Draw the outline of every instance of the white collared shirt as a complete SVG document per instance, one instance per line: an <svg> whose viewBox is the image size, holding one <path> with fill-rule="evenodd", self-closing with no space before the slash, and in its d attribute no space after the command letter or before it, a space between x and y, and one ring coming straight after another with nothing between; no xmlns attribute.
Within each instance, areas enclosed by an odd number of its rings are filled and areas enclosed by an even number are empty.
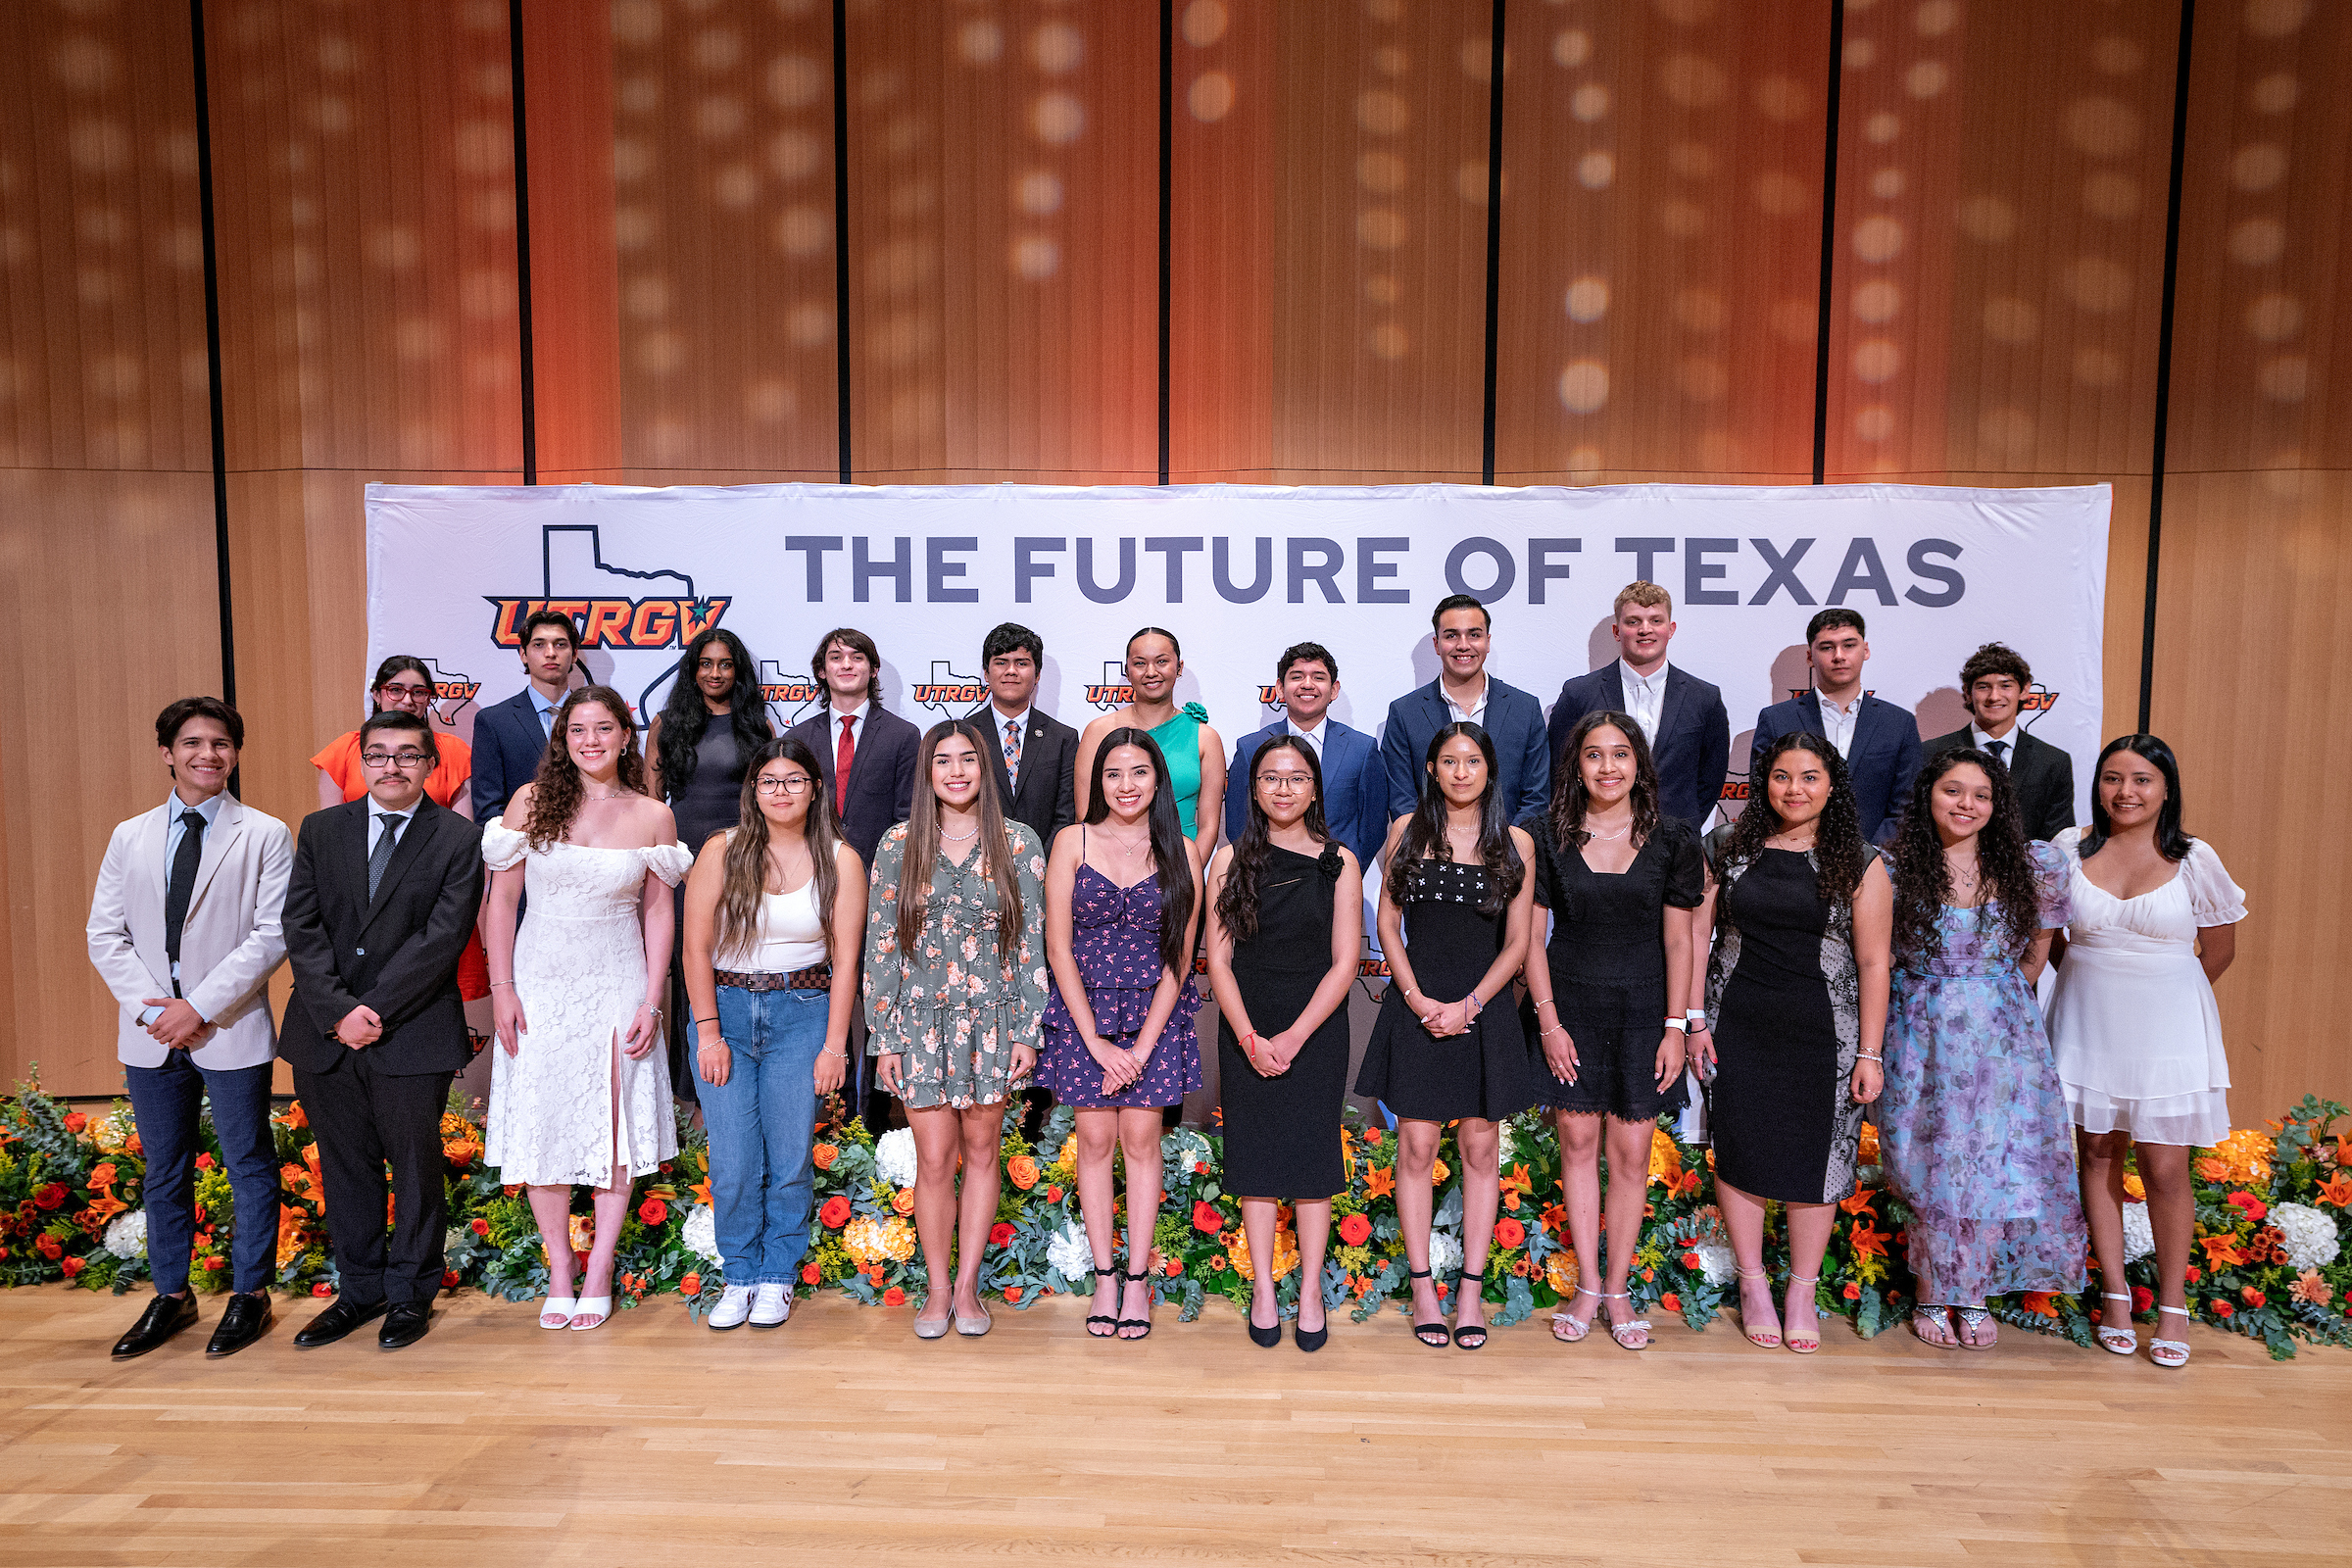
<svg viewBox="0 0 2352 1568"><path fill-rule="evenodd" d="M381 808L370 795L366 798L369 822L366 855L371 858L382 835L386 821L396 824L394 828L396 846L413 819L417 808L415 804L406 811L394 812Z"/></svg>
<svg viewBox="0 0 2352 1568"><path fill-rule="evenodd" d="M1015 714L1007 715L992 701L989 706L988 710L996 744L1001 758L1004 757L1008 745L1007 730L1019 740L1009 743L1025 748L1026 730L1033 705L1026 706ZM1017 768L1008 762L1008 775L1017 778ZM835 732L838 737L838 719L841 715L836 714Z"/></svg>
<svg viewBox="0 0 2352 1568"><path fill-rule="evenodd" d="M1324 738L1330 722L1327 714L1311 729L1301 727L1286 714L1285 728L1287 733L1303 739L1311 746L1319 761L1323 756Z"/></svg>
<svg viewBox="0 0 2352 1568"><path fill-rule="evenodd" d="M841 737L843 719L851 720L852 746L861 744L863 726L871 711L871 699L860 702L857 708L845 713L829 705L827 710L829 744L837 748Z"/></svg>
<svg viewBox="0 0 2352 1568"><path fill-rule="evenodd" d="M1640 725L1646 740L1655 751L1668 679L1668 664L1662 661L1651 675L1642 675L1621 658L1619 662L1626 712Z"/></svg>
<svg viewBox="0 0 2352 1568"><path fill-rule="evenodd" d="M555 718L562 706L562 701L551 701L542 694L535 684L526 684L526 690L545 733L552 738Z"/></svg>
<svg viewBox="0 0 2352 1568"><path fill-rule="evenodd" d="M1823 718L1824 737L1836 747L1841 758L1848 758L1855 733L1864 693L1857 691L1847 706L1842 710L1816 689L1817 702Z"/></svg>
<svg viewBox="0 0 2352 1568"><path fill-rule="evenodd" d="M1466 721L1483 723L1483 715L1488 704L1493 682L1491 677L1485 677L1482 670L1482 684L1478 698L1474 706L1466 710L1449 695L1442 677L1439 683L1439 691L1446 702L1452 721L1459 722Z"/></svg>
<svg viewBox="0 0 2352 1568"><path fill-rule="evenodd" d="M1972 721L1971 730L1971 745L1977 749L1987 751L2008 765L2013 765L2021 737L2018 727L2014 722L2007 735L1996 738ZM1991 750L1997 744L2002 750Z"/></svg>

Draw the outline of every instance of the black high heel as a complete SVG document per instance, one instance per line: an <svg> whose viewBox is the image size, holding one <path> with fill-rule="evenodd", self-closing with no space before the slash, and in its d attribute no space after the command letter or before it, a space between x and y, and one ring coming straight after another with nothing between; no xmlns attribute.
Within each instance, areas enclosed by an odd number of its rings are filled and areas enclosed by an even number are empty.
<svg viewBox="0 0 2352 1568"><path fill-rule="evenodd" d="M1488 1329L1483 1325L1457 1326L1451 1330L1452 1343L1459 1348L1472 1350L1482 1348L1488 1337ZM1474 1278L1480 1285L1483 1299L1483 1286L1486 1281L1484 1269L1479 1275L1473 1276L1464 1268L1457 1268L1454 1284L1457 1315L1463 1284Z"/></svg>
<svg viewBox="0 0 2352 1568"><path fill-rule="evenodd" d="M1116 1334L1117 1319L1111 1314L1091 1314L1085 1321L1089 1337L1100 1338L1110 1338ZM1093 1272L1098 1278L1107 1275L1116 1279L1120 1273L1114 1262L1111 1266L1096 1266ZM1095 1328L1096 1324L1112 1325L1108 1333L1098 1333Z"/></svg>
<svg viewBox="0 0 2352 1568"><path fill-rule="evenodd" d="M1323 1328L1311 1332L1295 1326L1294 1337L1298 1347L1301 1351L1312 1352L1320 1349L1328 1339L1328 1308L1326 1308L1326 1322Z"/></svg>
<svg viewBox="0 0 2352 1568"><path fill-rule="evenodd" d="M1412 1326L1413 1335L1420 1343L1432 1348L1446 1348L1451 1343L1452 1335L1442 1319L1428 1322L1415 1321ZM1431 1273L1428 1269L1414 1270L1408 1268L1408 1279L1431 1279Z"/></svg>
<svg viewBox="0 0 2352 1568"><path fill-rule="evenodd" d="M1149 1337L1152 1325L1150 1318L1129 1319L1122 1317L1114 1321L1119 1339L1131 1343ZM1140 1272L1122 1274L1123 1280L1128 1283L1150 1283L1153 1279L1148 1263L1147 1270ZM1145 1332L1132 1336L1126 1336L1123 1331L1131 1327L1141 1328Z"/></svg>
<svg viewBox="0 0 2352 1568"><path fill-rule="evenodd" d="M1261 1348L1274 1348L1280 1344L1282 1328L1277 1302L1277 1323L1271 1327L1262 1329L1253 1322L1253 1305L1245 1310L1246 1325L1251 1342Z"/></svg>

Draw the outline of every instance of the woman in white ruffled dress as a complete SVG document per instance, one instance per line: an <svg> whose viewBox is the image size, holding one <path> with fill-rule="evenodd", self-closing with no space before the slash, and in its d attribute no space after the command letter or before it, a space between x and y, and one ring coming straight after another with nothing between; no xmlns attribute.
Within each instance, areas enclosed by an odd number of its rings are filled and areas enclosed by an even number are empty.
<svg viewBox="0 0 2352 1568"><path fill-rule="evenodd" d="M2069 861L2071 916L2047 1020L2055 1061L2078 1135L2081 1191L2106 1304L2100 1312L2099 1343L2119 1355L2134 1353L2123 1222L2126 1165L2134 1149L2156 1249L2158 1328L2149 1352L2159 1365L2180 1366L2188 1358L2188 1344L2162 1336L2165 1315L2188 1319L2183 1288L2195 1227L2189 1151L2218 1143L2230 1133L2228 1065L2212 984L2235 956L2235 924L2246 915L2244 897L2209 845L2182 832L2180 771L2170 748L2152 735L2132 735L2109 743L2094 771L2091 826L2065 830L2054 842Z"/></svg>
<svg viewBox="0 0 2352 1568"><path fill-rule="evenodd" d="M645 771L625 698L592 685L570 694L556 717L552 744L533 783L516 792L501 819L483 828L483 854L492 875L485 922L497 1038L484 1158L510 1184L524 1185L547 1250L550 1294L538 1320L543 1329L592 1330L610 1315L614 1256L633 1179L677 1153L661 1014L674 933L672 892L692 864L667 807L644 795ZM594 1236L577 1298L569 1232L572 1190L593 1188ZM526 890L529 898L518 933L514 910Z"/></svg>

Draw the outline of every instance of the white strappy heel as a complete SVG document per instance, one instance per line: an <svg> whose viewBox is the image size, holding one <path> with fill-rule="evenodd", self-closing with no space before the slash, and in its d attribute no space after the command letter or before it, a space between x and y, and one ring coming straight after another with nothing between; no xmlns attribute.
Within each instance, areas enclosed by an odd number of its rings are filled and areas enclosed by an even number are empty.
<svg viewBox="0 0 2352 1568"><path fill-rule="evenodd" d="M1622 1348L1637 1351L1647 1348L1649 1342L1650 1324L1646 1319L1632 1319L1625 1323L1609 1325L1610 1338ZM1602 1297L1604 1302L1609 1299L1624 1299L1631 1303L1630 1293ZM1640 1344L1632 1343L1627 1337L1637 1331L1641 1332L1642 1340Z"/></svg>
<svg viewBox="0 0 2352 1568"><path fill-rule="evenodd" d="M1564 1307L1550 1316L1551 1331L1555 1338L1565 1343L1579 1343L1588 1336L1591 1326L1590 1321L1580 1322ZM1592 1296L1599 1299L1607 1299L1601 1294L1579 1285L1572 1296Z"/></svg>
<svg viewBox="0 0 2352 1568"><path fill-rule="evenodd" d="M2096 1337L2101 1348L2113 1353L2128 1356L2134 1354L2137 1348L2136 1334L2132 1324L2131 1311L2132 1296L2102 1293L2102 1301L2124 1301L2126 1309L2119 1324L2101 1307L2101 1319L2096 1330Z"/></svg>
<svg viewBox="0 0 2352 1568"><path fill-rule="evenodd" d="M2185 1364L2190 1354L2190 1346L2185 1342L2152 1338L2149 1344L2151 1358L2156 1364L2170 1368L2177 1368ZM2157 1308L2159 1314L2171 1313L2180 1316L2186 1321L2190 1320L2190 1314L2184 1307L2161 1306Z"/></svg>

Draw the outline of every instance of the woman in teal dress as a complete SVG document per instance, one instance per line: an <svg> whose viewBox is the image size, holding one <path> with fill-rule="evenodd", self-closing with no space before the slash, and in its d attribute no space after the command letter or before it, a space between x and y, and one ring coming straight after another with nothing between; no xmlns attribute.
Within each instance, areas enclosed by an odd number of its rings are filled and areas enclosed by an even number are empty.
<svg viewBox="0 0 2352 1568"><path fill-rule="evenodd" d="M1088 788L1095 752L1110 731L1131 726L1148 732L1163 754L1180 822L1199 847L1204 864L1219 843L1226 775L1225 753L1220 735L1207 722L1207 710L1196 702L1177 706L1173 692L1184 668L1179 643L1170 631L1149 626L1130 637L1126 652L1126 669L1133 699L1129 705L1097 717L1084 730L1076 760L1076 813L1083 819L1089 808Z"/></svg>

